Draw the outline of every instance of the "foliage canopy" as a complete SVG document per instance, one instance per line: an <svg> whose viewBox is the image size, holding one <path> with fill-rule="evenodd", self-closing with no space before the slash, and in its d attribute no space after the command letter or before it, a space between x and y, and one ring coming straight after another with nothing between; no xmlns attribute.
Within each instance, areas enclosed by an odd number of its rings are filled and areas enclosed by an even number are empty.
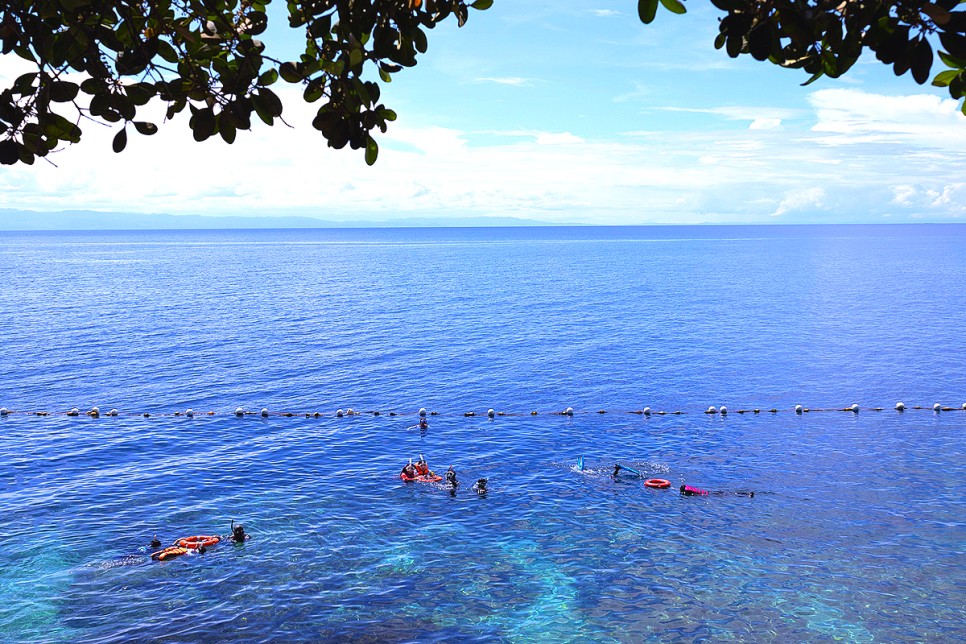
<svg viewBox="0 0 966 644"><path fill-rule="evenodd" d="M461 27L468 19L468 7L483 10L492 5L492 0L346 0L288 0L289 26L304 33L305 47L298 60L273 59L258 36L268 28L267 0L20 0L0 4L0 41L3 55L14 54L36 66L0 92L0 163L31 163L63 144L80 141L84 119L123 124L112 141L116 153L126 148L129 125L140 134L154 134L159 126L143 118L143 107L158 99L166 105L166 121L188 108L194 140L203 141L215 135L232 144L238 131L250 129L253 116L270 125L282 116L283 104L271 87L279 80L302 85L304 101L320 104L312 124L333 148L365 149L366 162L373 164L379 151L371 131L384 130L396 114L380 102L380 85L367 77L373 66L383 82L389 82L393 73L416 64L416 57L427 50L427 31L446 19L455 19Z"/></svg>
<svg viewBox="0 0 966 644"><path fill-rule="evenodd" d="M0 43L3 55L15 55L31 64L31 69L0 91L0 164L30 163L67 143L80 142L84 122L121 124L112 141L116 153L125 149L130 128L144 136L156 133L159 125L146 119L144 107L159 100L166 107L165 122L187 109L194 139L201 142L216 135L231 144L240 130L249 130L254 116L270 126L282 117L283 103L271 87L280 80L301 86L304 101L319 104L312 124L333 148L364 149L367 163L374 164L379 150L372 131L384 131L396 114L380 102L380 81L389 83L394 73L415 64L428 45L426 31L449 18L464 26L470 8L488 10L491 0L287 0L289 26L304 35L304 51L296 61L275 59L258 38L268 27L267 0L19 0L0 3ZM947 68L931 81L960 100L966 93L966 12L958 9L966 0L711 0L723 15L715 45L734 57L744 54L811 74L807 84L825 75L837 77L847 72L867 47L898 75L910 72L917 83L927 82L936 55ZM686 12L681 0L638 0L639 18L651 24L661 6L675 14Z"/></svg>
<svg viewBox="0 0 966 644"><path fill-rule="evenodd" d="M711 0L715 7L727 14L720 20L715 46L734 58L744 54L785 67L802 69L811 75L805 85L823 76L839 77L849 70L866 48L874 52L878 60L892 66L897 77L910 72L915 82L922 84L928 81L935 56L948 68L934 76L932 85L947 88L953 99L966 97L966 11L957 10L966 0L781 0ZM680 0L638 0L639 17L646 25L654 21L660 4L672 13L683 14L686 10ZM966 101L961 109L966 113ZM934 44L942 48L934 51Z"/></svg>

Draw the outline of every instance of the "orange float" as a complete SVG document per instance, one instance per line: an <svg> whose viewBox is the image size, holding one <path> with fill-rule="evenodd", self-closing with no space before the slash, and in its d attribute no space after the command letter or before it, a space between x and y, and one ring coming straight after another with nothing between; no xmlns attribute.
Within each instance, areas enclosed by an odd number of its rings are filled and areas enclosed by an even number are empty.
<svg viewBox="0 0 966 644"><path fill-rule="evenodd" d="M216 544L220 541L220 537L209 535L197 535L179 539L176 543L178 547L189 549L197 549L203 546L207 548Z"/></svg>
<svg viewBox="0 0 966 644"><path fill-rule="evenodd" d="M173 558L187 553L189 549L182 547L172 546L151 554L151 560L163 561L169 558Z"/></svg>

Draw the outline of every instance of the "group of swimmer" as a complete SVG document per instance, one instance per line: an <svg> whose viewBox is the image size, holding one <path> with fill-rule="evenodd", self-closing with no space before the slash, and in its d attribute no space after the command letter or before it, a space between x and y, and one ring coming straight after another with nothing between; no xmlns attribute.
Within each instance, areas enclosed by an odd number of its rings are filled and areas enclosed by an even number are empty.
<svg viewBox="0 0 966 644"><path fill-rule="evenodd" d="M405 482L440 482L454 494L460 484L454 467L450 465L442 477L430 470L424 457L421 453L418 460L414 463L412 459L403 467L400 473L400 478ZM479 478L471 488L478 494L485 495L487 491L487 478Z"/></svg>
<svg viewBox="0 0 966 644"><path fill-rule="evenodd" d="M156 551L151 554L151 560L162 561L192 552L200 554L206 553L208 548L222 541L227 541L237 544L243 543L252 537L246 533L243 524L235 524L232 519L230 534L222 536L210 535L199 535L181 538L175 541L175 545L158 550L162 545L156 534L150 543L150 547Z"/></svg>
<svg viewBox="0 0 966 644"><path fill-rule="evenodd" d="M740 490L732 492L724 491L710 491L695 487L690 485L682 484L679 489L681 494L687 496L701 496L714 495L719 496L732 494L754 498L756 492ZM611 477L616 481L621 475L622 470L630 473L639 478L645 478L640 472L632 468L616 463L612 472ZM661 489L669 488L671 484L669 480L657 478L645 479L645 486L652 488ZM582 457L578 462L578 466L582 469Z"/></svg>

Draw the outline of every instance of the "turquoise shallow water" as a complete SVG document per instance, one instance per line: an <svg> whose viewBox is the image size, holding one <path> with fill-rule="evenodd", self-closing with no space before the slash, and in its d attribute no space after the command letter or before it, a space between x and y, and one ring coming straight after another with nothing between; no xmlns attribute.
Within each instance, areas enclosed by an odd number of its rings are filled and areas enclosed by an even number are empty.
<svg viewBox="0 0 966 644"><path fill-rule="evenodd" d="M473 640L484 641L959 641L965 638L964 411L931 412L934 401L958 408L966 398L964 359L966 228L927 227L598 229L17 234L0 239L0 276L9 295L0 315L0 405L19 412L0 419L0 639L7 641ZM253 540L162 563L149 561L149 539L227 532L230 520L243 521ZM437 471L454 464L463 483L454 494L439 486L403 484L397 477L401 465L422 452ZM617 461L654 476L722 493L689 498L608 475ZM118 418L66 417L63 410L118 407ZM863 411L793 413L794 404L836 409L856 402ZM424 432L415 426L419 406L438 412ZM273 411L269 418L231 416L238 406ZM489 477L491 491L481 498L468 488L477 477ZM683 415L630 415L645 405ZM333 412L350 407L375 414L336 418ZM700 413L721 403L733 410L725 417ZM929 409L893 412L897 400ZM188 407L216 416L172 416ZM753 405L779 413L736 414ZM485 418L487 407L519 415ZM553 415L570 405L575 416Z"/></svg>

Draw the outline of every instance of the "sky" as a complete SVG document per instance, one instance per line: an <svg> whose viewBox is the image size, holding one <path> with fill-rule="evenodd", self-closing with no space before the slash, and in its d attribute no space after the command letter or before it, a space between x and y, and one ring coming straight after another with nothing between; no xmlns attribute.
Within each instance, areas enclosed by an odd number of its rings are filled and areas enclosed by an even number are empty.
<svg viewBox="0 0 966 644"><path fill-rule="evenodd" d="M846 76L801 86L809 75L744 57L733 59L713 47L719 13L710 3L689 2L687 15L675 16L662 9L652 25L640 24L633 0L588 2L565 0L497 0L489 11L472 11L463 29L451 21L429 32L429 49L415 68L404 70L383 88L382 100L400 116L377 140L381 151L375 167L366 166L362 151L332 150L310 125L314 110L299 99L299 87L281 82L273 87L284 100L287 126L268 127L257 121L230 146L216 138L195 144L187 127L188 113L178 115L151 138L132 134L123 154L111 152L112 129L87 123L82 141L32 166L0 166L0 209L252 216L297 215L336 221L374 222L416 218L514 217L545 222L608 225L730 223L734 224L966 222L966 118L943 88L917 85L909 75L899 78L867 52ZM271 52L294 51L300 37L284 21L285 4L276 1L267 40ZM24 70L13 55L0 56L0 82L4 87Z"/></svg>

